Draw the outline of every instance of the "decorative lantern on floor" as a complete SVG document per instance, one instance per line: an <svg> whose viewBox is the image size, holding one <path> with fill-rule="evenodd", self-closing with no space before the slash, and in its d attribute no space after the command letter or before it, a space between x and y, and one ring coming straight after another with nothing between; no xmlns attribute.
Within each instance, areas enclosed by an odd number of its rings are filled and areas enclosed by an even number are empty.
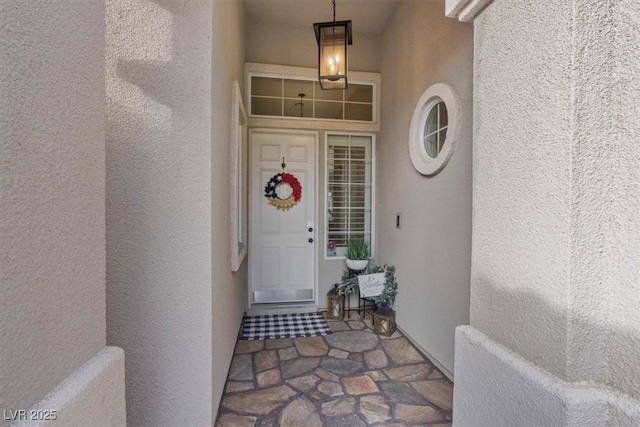
<svg viewBox="0 0 640 427"><path fill-rule="evenodd" d="M388 306L384 305L379 308L373 313L373 324L374 332L377 334L389 337L394 333L396 329L395 316L395 311Z"/></svg>
<svg viewBox="0 0 640 427"><path fill-rule="evenodd" d="M345 298L343 294L339 294L338 289L336 285L334 285L327 294L327 319L344 319L344 302Z"/></svg>
<svg viewBox="0 0 640 427"><path fill-rule="evenodd" d="M318 72L320 85L323 90L332 89L347 89L347 46L352 44L352 24L351 20L343 21L335 21L335 0L333 0L333 22L313 23L319 50Z"/></svg>

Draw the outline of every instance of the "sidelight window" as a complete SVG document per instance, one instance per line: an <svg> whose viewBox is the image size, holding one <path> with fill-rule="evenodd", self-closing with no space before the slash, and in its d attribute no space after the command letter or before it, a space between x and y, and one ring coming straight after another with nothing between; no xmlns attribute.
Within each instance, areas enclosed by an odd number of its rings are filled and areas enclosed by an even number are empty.
<svg viewBox="0 0 640 427"><path fill-rule="evenodd" d="M327 133L326 138L326 189L325 232L326 257L344 257L348 239L363 239L370 242L372 256L374 252L374 199L374 161L373 157L374 145L374 135Z"/></svg>

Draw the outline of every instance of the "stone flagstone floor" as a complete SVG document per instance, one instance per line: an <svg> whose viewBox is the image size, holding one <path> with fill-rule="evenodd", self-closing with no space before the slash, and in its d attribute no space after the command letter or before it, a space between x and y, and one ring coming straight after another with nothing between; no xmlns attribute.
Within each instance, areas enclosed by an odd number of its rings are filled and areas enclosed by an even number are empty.
<svg viewBox="0 0 640 427"><path fill-rule="evenodd" d="M249 341L239 340L236 347L215 427L232 426L301 426L447 426L451 426L453 384L437 369L398 331L391 337L381 337L371 332L370 315L365 322L354 312L346 321L328 321L333 334L322 337Z"/></svg>

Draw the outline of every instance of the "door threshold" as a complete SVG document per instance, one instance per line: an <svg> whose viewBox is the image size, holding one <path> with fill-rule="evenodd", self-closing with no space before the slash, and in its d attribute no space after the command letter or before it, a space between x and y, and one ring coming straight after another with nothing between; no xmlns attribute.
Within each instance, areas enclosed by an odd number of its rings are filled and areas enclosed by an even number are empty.
<svg viewBox="0 0 640 427"><path fill-rule="evenodd" d="M316 312L319 311L318 307L315 303L312 302L308 303L277 303L253 305L245 314L249 316L258 316L278 314L290 314Z"/></svg>

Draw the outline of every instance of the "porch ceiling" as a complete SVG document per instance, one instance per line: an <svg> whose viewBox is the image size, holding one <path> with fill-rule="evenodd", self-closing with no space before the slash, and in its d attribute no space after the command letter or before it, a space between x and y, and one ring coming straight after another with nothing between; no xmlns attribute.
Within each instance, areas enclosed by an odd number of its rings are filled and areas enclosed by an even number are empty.
<svg viewBox="0 0 640 427"><path fill-rule="evenodd" d="M249 19L276 23L310 27L315 22L332 21L332 0L245 0ZM336 11L336 20L352 20L354 33L366 33L381 34L395 7L398 0L337 0Z"/></svg>

